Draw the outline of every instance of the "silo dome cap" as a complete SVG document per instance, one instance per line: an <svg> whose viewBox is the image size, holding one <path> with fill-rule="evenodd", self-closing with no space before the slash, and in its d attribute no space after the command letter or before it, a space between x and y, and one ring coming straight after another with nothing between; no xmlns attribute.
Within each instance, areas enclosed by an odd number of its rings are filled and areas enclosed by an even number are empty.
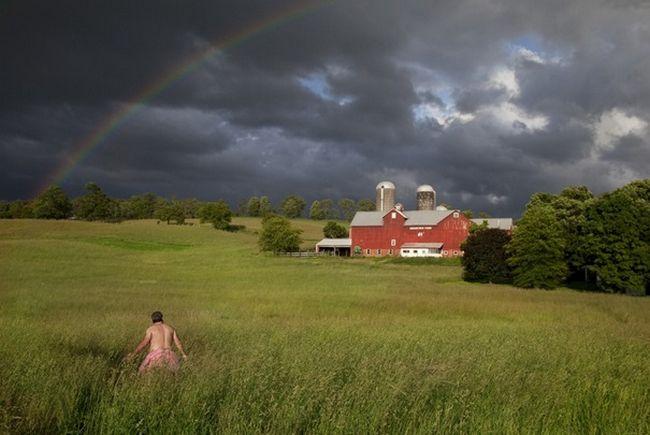
<svg viewBox="0 0 650 435"><path fill-rule="evenodd" d="M395 189L395 185L392 182L388 181L383 181L379 183L376 188L377 190L382 188L389 189Z"/></svg>
<svg viewBox="0 0 650 435"><path fill-rule="evenodd" d="M448 209L448 208L442 205L440 205L436 207L436 210L439 211L447 211Z"/></svg>
<svg viewBox="0 0 650 435"><path fill-rule="evenodd" d="M432 186L430 185L424 184L426 185L422 185L417 188L417 192L434 192L434 190Z"/></svg>

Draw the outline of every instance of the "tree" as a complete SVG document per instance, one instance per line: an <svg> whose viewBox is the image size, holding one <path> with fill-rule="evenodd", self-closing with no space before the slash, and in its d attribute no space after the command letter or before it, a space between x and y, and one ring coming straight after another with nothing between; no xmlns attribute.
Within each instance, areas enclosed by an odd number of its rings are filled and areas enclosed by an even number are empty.
<svg viewBox="0 0 650 435"><path fill-rule="evenodd" d="M564 255L565 244L562 227L556 217L555 212L551 205L537 202L528 204L526 211L514 231L508 250L509 255L508 264L512 267L513 281L516 286L523 287L531 287L552 289L558 286L565 278L568 270Z"/></svg>
<svg viewBox="0 0 650 435"><path fill-rule="evenodd" d="M282 213L288 218L292 219L297 218L301 216L305 208L306 204L305 200L301 197L297 195L289 195L282 201L281 206Z"/></svg>
<svg viewBox="0 0 650 435"><path fill-rule="evenodd" d="M179 200L184 209L184 214L186 218L197 218L199 209L202 205L198 199L194 198L186 198L188 199Z"/></svg>
<svg viewBox="0 0 650 435"><path fill-rule="evenodd" d="M335 207L333 199L321 199L320 202L320 207L324 216L323 219L339 219L339 214Z"/></svg>
<svg viewBox="0 0 650 435"><path fill-rule="evenodd" d="M9 206L9 213L12 219L27 219L33 217L33 207L31 202L26 200L17 200L12 202Z"/></svg>
<svg viewBox="0 0 650 435"><path fill-rule="evenodd" d="M276 216L270 216L263 220L262 230L259 237L258 243L262 251L268 251L276 253L281 252L287 252L296 251L300 248L301 239L300 235L302 232L301 230L292 228L290 221L284 217Z"/></svg>
<svg viewBox="0 0 650 435"><path fill-rule="evenodd" d="M580 234L581 229L586 225L586 210L594 200L593 194L584 186L569 186L556 196L549 197L550 203L553 207L557 218L563 229L563 234L565 242L565 259L569 268L569 275L577 275L583 273L586 266L584 251Z"/></svg>
<svg viewBox="0 0 650 435"><path fill-rule="evenodd" d="M168 202L163 206L156 209L155 216L158 220L165 221L168 225L172 220L178 225L183 225L185 222L185 209L180 201L173 200Z"/></svg>
<svg viewBox="0 0 650 435"><path fill-rule="evenodd" d="M330 199L314 200L310 209L310 218L315 220L334 219L338 219L338 214L334 206L334 202Z"/></svg>
<svg viewBox="0 0 650 435"><path fill-rule="evenodd" d="M480 211L478 215L479 218L487 219L491 217L490 216L487 212L481 211ZM446 207L449 208L451 207Z"/></svg>
<svg viewBox="0 0 650 435"><path fill-rule="evenodd" d="M248 215L248 200L244 199L240 199L238 202L236 211L236 215L239 216L244 216Z"/></svg>
<svg viewBox="0 0 650 435"><path fill-rule="evenodd" d="M358 201L357 205L358 211L375 211L376 206L374 201L373 201L369 199L362 199Z"/></svg>
<svg viewBox="0 0 650 435"><path fill-rule="evenodd" d="M647 294L650 283L650 179L633 182L612 192L606 194L591 203L585 213L586 222L580 232L581 250L588 268L597 275L599 286L607 291L639 295Z"/></svg>
<svg viewBox="0 0 650 435"><path fill-rule="evenodd" d="M511 239L510 234L506 231L498 229L482 228L471 233L461 247L465 254L461 258L461 263L463 267L463 279L470 281L488 282L497 283L505 283L511 281L511 276L510 267L507 262L508 256L506 248Z"/></svg>
<svg viewBox="0 0 650 435"><path fill-rule="evenodd" d="M0 219L10 219L11 217L10 207L10 203L7 201L2 200L4 201L0 201Z"/></svg>
<svg viewBox="0 0 650 435"><path fill-rule="evenodd" d="M471 219L472 219L474 214L472 210L470 209L466 209L468 210L463 210L462 213L466 218Z"/></svg>
<svg viewBox="0 0 650 435"><path fill-rule="evenodd" d="M51 186L38 196L34 202L33 209L33 217L40 219L65 219L71 216L72 210L72 204L66 193L58 186Z"/></svg>
<svg viewBox="0 0 650 435"><path fill-rule="evenodd" d="M343 216L343 218L349 222L353 219L358 209L357 203L351 199L347 198L343 198L338 201L338 206Z"/></svg>
<svg viewBox="0 0 650 435"><path fill-rule="evenodd" d="M266 196L261 196L259 199L259 216L266 216L273 213L273 210L272 205L268 197Z"/></svg>
<svg viewBox="0 0 650 435"><path fill-rule="evenodd" d="M144 193L146 194L133 196L121 204L124 217L130 219L150 219L154 218L154 215L157 205L159 199L152 193Z"/></svg>
<svg viewBox="0 0 650 435"><path fill-rule="evenodd" d="M314 200L310 208L310 212L309 214L311 219L316 220L321 220L325 219L325 215L321 207L320 202L319 200Z"/></svg>
<svg viewBox="0 0 650 435"><path fill-rule="evenodd" d="M248 213L249 216L254 217L260 216L260 201L258 197L254 196L248 200L247 207L246 206Z"/></svg>
<svg viewBox="0 0 650 435"><path fill-rule="evenodd" d="M325 238L348 238L348 230L344 226L333 221L329 221L323 228L323 233Z"/></svg>
<svg viewBox="0 0 650 435"><path fill-rule="evenodd" d="M225 201L221 200L220 201L207 203L200 207L198 214L202 222L208 222L212 223L215 229L222 230L229 230L231 226L230 225L232 218L232 213L228 205Z"/></svg>
<svg viewBox="0 0 650 435"><path fill-rule="evenodd" d="M76 199L73 205L75 216L81 219L92 221L100 220L105 221L119 221L121 217L120 207L118 202L108 197L97 184L90 182L85 185L86 194Z"/></svg>

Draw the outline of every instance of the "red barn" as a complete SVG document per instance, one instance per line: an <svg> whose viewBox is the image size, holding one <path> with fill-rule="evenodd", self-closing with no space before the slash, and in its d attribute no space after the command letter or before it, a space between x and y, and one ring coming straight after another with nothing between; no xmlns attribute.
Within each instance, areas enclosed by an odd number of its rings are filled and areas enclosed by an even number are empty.
<svg viewBox="0 0 650 435"><path fill-rule="evenodd" d="M382 256L389 255L410 257L415 256L457 256L462 255L460 245L467 237L472 222L458 210L423 210L405 211L398 205L386 211L357 212L350 226L350 237L352 253L368 256Z"/></svg>

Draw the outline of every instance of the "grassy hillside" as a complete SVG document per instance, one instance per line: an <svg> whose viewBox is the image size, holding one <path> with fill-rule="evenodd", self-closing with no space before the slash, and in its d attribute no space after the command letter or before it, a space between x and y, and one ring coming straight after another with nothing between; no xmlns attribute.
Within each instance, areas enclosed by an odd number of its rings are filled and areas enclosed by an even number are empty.
<svg viewBox="0 0 650 435"><path fill-rule="evenodd" d="M299 259L269 256L257 253L254 219L237 219L249 228L243 233L221 233L205 225L169 226L149 221L109 224L80 222L0 221L0 432L209 432L405 432L569 432L650 433L650 299L569 291L525 291L506 286L470 284L460 281L460 269L454 265L415 265L373 260L326 258ZM137 363L123 364L120 359L136 345L148 323L149 313L160 308L183 337L190 358L177 376L136 375ZM298 221L310 238L317 239L322 223Z"/></svg>

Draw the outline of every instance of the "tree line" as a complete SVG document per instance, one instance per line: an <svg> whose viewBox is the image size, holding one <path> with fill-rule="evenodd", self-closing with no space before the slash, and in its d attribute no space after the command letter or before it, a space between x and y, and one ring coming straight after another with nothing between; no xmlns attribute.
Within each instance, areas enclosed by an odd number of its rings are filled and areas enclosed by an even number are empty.
<svg viewBox="0 0 650 435"><path fill-rule="evenodd" d="M626 186L596 197L584 186L570 186L557 195L542 193L532 195L523 215L512 233L475 225L463 246L464 256L462 260L465 280L487 282L510 282L519 287L552 289L564 283L579 284L582 288L637 295L644 295L650 293L650 179L631 182Z"/></svg>
<svg viewBox="0 0 650 435"><path fill-rule="evenodd" d="M51 186L32 200L0 201L0 218L9 219L13 218L60 219L76 218L81 220L115 222L134 219L156 219L170 223L183 224L188 218L201 218L201 211L214 213L215 208L227 206L231 215L258 217L273 215L282 215L291 219L306 216L315 220L335 220L342 219L351 221L357 211L371 211L375 209L374 201L368 199L354 200L346 197L337 201L327 198L313 201L307 211L307 201L299 195L289 195L276 205L272 204L268 196L254 196L240 201L233 212L224 201L217 201L218 205L193 198L185 199L168 199L149 193L133 196L127 199L110 198L97 184L92 182L85 185L85 195L72 199L58 186Z"/></svg>

